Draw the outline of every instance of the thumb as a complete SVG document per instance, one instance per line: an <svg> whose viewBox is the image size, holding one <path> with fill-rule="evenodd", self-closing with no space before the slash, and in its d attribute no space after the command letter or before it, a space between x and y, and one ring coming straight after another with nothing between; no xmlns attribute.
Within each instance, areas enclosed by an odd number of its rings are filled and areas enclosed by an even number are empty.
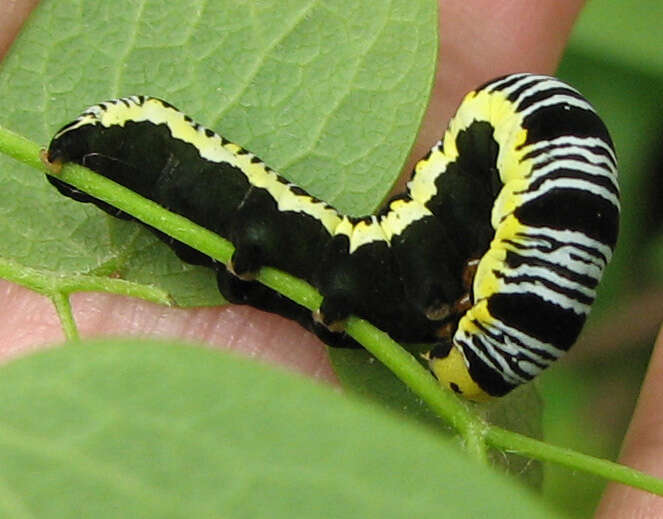
<svg viewBox="0 0 663 519"><path fill-rule="evenodd" d="M623 445L619 462L658 477L663 477L663 415L660 411L663 397L663 328L661 328L636 408ZM597 510L596 517L601 519L626 517L651 518L663 517L663 498L637 489L613 483L608 485Z"/></svg>

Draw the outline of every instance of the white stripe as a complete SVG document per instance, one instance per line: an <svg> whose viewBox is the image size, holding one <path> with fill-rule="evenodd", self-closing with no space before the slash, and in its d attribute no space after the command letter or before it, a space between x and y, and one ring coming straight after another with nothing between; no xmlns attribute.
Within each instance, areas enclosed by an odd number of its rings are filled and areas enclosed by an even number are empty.
<svg viewBox="0 0 663 519"><path fill-rule="evenodd" d="M526 363L531 371L519 363L519 367L533 377L566 352L547 343L542 342L535 338L507 325L499 320L498 326L486 326L485 322L481 323L489 333L483 333L479 335L469 334L460 329L455 334L453 340L454 345L462 350L467 347L483 362L500 373L507 382L517 385L528 380L514 372L505 358L513 358L519 355L526 356L543 367L539 367L531 363ZM485 351L475 347L471 340L475 338L479 339ZM505 342L497 341L494 336L504 337ZM512 342L508 337L513 337L520 342ZM544 357L539 352L544 352L552 358Z"/></svg>
<svg viewBox="0 0 663 519"><path fill-rule="evenodd" d="M536 163L543 161L552 157L574 154L581 155L593 164L598 165L603 165L608 169L616 176L615 159L614 154L610 148L603 140L595 138L582 138L565 136L547 141L546 140L540 141L528 147L521 152L523 156L532 151L537 151L542 148L551 148L531 159ZM591 151L595 148L599 148L611 153L605 154L601 154Z"/></svg>
<svg viewBox="0 0 663 519"><path fill-rule="evenodd" d="M531 241L523 240L519 240L514 244L510 243L497 246L510 250L515 254L524 258L538 258L557 265L577 274L591 277L594 279L599 280L602 274L605 264L601 257L587 254L585 250L577 248L572 245L567 245L548 251L533 249L524 249L517 246L520 245L531 245ZM571 258L574 256L581 256L585 261Z"/></svg>
<svg viewBox="0 0 663 519"><path fill-rule="evenodd" d="M578 178L573 174L576 172L584 173L609 180L617 192L619 192L615 176L611 171L601 166L591 164L573 159L558 159L539 167L535 165L532 169L530 179L532 182L538 180L547 175L551 175L561 169L565 168L571 170L561 178Z"/></svg>
<svg viewBox="0 0 663 519"><path fill-rule="evenodd" d="M486 353L477 348L471 342L471 337L458 337L458 333L454 338L454 345L459 348L461 352L466 348L474 353L482 362L490 367L495 371L508 383L515 386L527 382L527 379L515 373L506 362L502 354L497 352L492 344L486 343L483 336L478 337L484 345Z"/></svg>
<svg viewBox="0 0 663 519"><path fill-rule="evenodd" d="M527 265L521 265L516 268L506 269L501 273L505 275L504 281L510 284L509 277L526 276L542 279L557 286L561 289L572 290L579 292L588 297L595 298L595 289L587 286L576 279L570 279L561 275L547 267ZM578 273L580 276L584 273Z"/></svg>
<svg viewBox="0 0 663 519"><path fill-rule="evenodd" d="M534 80L530 86L521 92L515 103L518 105L526 101L530 97L546 91L548 90L563 89L583 97L577 90L553 77L545 76L532 76L528 79ZM518 85L519 88L526 81L522 81ZM518 90L515 87L513 91Z"/></svg>
<svg viewBox="0 0 663 519"><path fill-rule="evenodd" d="M552 77L539 75L523 75L516 83L502 90L508 95L513 93L523 87L523 84L532 83L521 92L514 102L517 107L523 103L530 97L549 90L563 89L581 96L581 100L573 96L562 94L555 94L535 103L526 109L518 111L523 117L542 106L559 103L561 99L567 99L569 104L575 104L578 102L577 106L585 107L589 110L594 111L591 105L587 102L582 102L582 97L578 91L570 86ZM546 100L555 100L547 104Z"/></svg>
<svg viewBox="0 0 663 519"><path fill-rule="evenodd" d="M553 189L563 188L584 190L601 197L612 203L615 207L619 208L620 204L618 196L604 188L592 182L576 178L566 178L561 178L551 179L545 180L535 191L520 191L513 193L522 197L523 204L545 195Z"/></svg>
<svg viewBox="0 0 663 519"><path fill-rule="evenodd" d="M560 230L546 227L536 228L536 234L544 234L554 240L568 245L582 247L596 250L598 255L601 255L609 261L612 255L612 248L602 242L592 238L581 232L567 229Z"/></svg>
<svg viewBox="0 0 663 519"><path fill-rule="evenodd" d="M517 80L516 84L521 84L524 78L530 79L539 78L547 76L539 76L526 73L519 74L515 74L506 76L499 80L493 82L486 85L486 89L491 92L500 91L506 92L510 90L502 87L502 85L511 81L515 78L518 78L519 82Z"/></svg>
<svg viewBox="0 0 663 519"><path fill-rule="evenodd" d="M594 112L593 107L587 102L581 99L562 94L557 94L548 97L531 105L525 109L518 112L522 117L523 119L544 107L560 104L563 109L567 106L572 106Z"/></svg>
<svg viewBox="0 0 663 519"><path fill-rule="evenodd" d="M525 74L519 76L517 81L506 87L501 89L507 96L511 95L515 92L523 87L524 85L529 84L529 85L513 103L517 105L522 100L523 96L527 96L529 92L536 88L539 84L547 82L551 80L555 82L557 81L548 76ZM513 79L514 76L511 76L507 79Z"/></svg>
<svg viewBox="0 0 663 519"><path fill-rule="evenodd" d="M570 310L579 315L586 315L589 313L591 304L584 304L579 302L571 297L562 294L535 281L525 281L517 283L506 278L499 291L500 294L523 294L521 295L535 294L543 300L566 310Z"/></svg>

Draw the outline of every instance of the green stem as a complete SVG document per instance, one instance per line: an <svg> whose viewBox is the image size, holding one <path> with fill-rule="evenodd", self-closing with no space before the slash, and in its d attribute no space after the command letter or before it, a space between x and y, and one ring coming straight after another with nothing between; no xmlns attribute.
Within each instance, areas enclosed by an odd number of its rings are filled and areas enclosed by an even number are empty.
<svg viewBox="0 0 663 519"><path fill-rule="evenodd" d="M52 300L62 324L66 339L69 341L76 341L80 338L73 314L70 301L68 296L62 293L56 293L51 296L51 300Z"/></svg>
<svg viewBox="0 0 663 519"><path fill-rule="evenodd" d="M552 445L494 426L488 426L485 432L485 438L489 444L506 451L544 461L556 463L563 466L597 475L607 479L663 496L663 480L623 465L608 460L596 458L573 450Z"/></svg>
<svg viewBox="0 0 663 519"><path fill-rule="evenodd" d="M64 274L48 270L31 268L5 258L0 258L0 277L19 284L51 298L56 294L68 294L78 291L87 291L104 292L138 298L164 305L170 305L172 302L167 292L159 288L135 283L129 281L102 276L79 274Z"/></svg>
<svg viewBox="0 0 663 519"><path fill-rule="evenodd" d="M476 417L469 409L469 405L462 401L449 391L442 389L439 384L429 371L425 368L406 350L385 333L379 330L365 320L353 316L348 319L345 331L361 344L401 380L409 388L418 396L439 416L450 423L452 427L461 434L471 455L484 462L488 459L482 432L485 427L484 422Z"/></svg>
<svg viewBox="0 0 663 519"><path fill-rule="evenodd" d="M545 443L486 424L471 412L468 404L463 403L452 393L441 388L427 370L410 354L382 332L367 322L352 316L347 323L346 331L382 362L441 417L449 422L463 437L469 450L475 457L486 461L486 443L498 448L595 474L663 496L663 481L633 469ZM152 202L80 166L67 164L58 178L128 213L146 223L210 256L227 263L235 249L228 241L178 215L169 212ZM287 274L270 268L262 268L258 276L259 280L311 310L317 309L321 300L320 294L310 285ZM0 127L0 151L43 171L44 167L38 158L39 146ZM65 318L65 331L69 337L77 337L66 290L77 289L80 285L59 286L62 291L58 296L50 295L59 311ZM15 276L18 281L28 284L24 276ZM4 274L0 263L0 276Z"/></svg>
<svg viewBox="0 0 663 519"><path fill-rule="evenodd" d="M12 157L21 162L34 168L46 171L42 163L40 157L40 147L35 143L18 134L0 126L0 152Z"/></svg>

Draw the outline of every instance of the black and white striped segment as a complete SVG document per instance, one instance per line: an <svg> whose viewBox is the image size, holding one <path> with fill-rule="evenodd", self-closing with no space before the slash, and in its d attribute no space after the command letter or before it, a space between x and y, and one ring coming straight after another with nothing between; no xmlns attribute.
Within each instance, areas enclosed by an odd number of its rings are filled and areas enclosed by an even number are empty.
<svg viewBox="0 0 663 519"><path fill-rule="evenodd" d="M499 147L496 164L502 186L493 206L491 220L495 233L489 248L481 259L473 283L473 307L463 315L451 342L432 354L431 366L438 376L464 392L502 394L535 376L570 347L579 334L596 294L596 288L616 243L619 217L619 196L616 161L611 140L606 129L589 103L575 90L552 78L520 74L494 81L467 96L451 126L451 136L480 121L489 122ZM459 382L449 374L465 365L469 370L469 379L480 387L469 389L462 369L458 370Z"/></svg>

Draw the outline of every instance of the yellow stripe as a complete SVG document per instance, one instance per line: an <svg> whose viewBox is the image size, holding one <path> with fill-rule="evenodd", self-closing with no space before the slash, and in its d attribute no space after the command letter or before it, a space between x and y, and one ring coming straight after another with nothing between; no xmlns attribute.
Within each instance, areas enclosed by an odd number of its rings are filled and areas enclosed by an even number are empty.
<svg viewBox="0 0 663 519"><path fill-rule="evenodd" d="M342 221L338 226L335 233L337 235L344 235L348 237L349 241L349 253L351 254L357 250L361 246L376 242L385 242L388 246L388 241L382 229L375 216L371 216L368 221L362 220L353 225L347 217L343 217Z"/></svg>
<svg viewBox="0 0 663 519"><path fill-rule="evenodd" d="M132 102L129 106L121 102L104 104L108 109L103 112L98 120L104 127L123 126L129 121L139 122L148 121L154 124L163 124L167 125L173 137L196 147L202 158L218 163L224 162L236 167L244 173L251 184L257 187L266 189L277 202L279 210L307 214L320 221L330 234L334 232L341 219L337 212L326 204L307 195L296 194L292 192L288 185L280 181L276 172L268 170L263 163L251 161L255 156L233 143L223 143L222 138L215 133L210 137L206 134L204 126L194 127L192 122L188 121L183 113L165 105L157 98L148 98L142 106ZM87 115L80 125L89 124L96 118Z"/></svg>
<svg viewBox="0 0 663 519"><path fill-rule="evenodd" d="M400 199L396 199L389 204L389 211L380 218L380 225L387 240L391 241L392 237L399 235L413 223L427 217L432 216L432 213L424 206L414 200Z"/></svg>

